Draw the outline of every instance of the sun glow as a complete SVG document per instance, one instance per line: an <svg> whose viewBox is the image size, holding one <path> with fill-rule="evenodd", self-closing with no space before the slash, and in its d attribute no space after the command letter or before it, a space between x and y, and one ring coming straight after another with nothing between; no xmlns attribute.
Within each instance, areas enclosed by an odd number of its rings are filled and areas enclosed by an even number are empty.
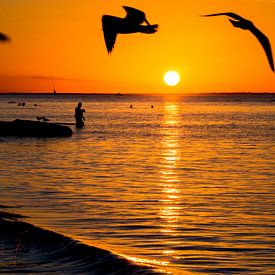
<svg viewBox="0 0 275 275"><path fill-rule="evenodd" d="M169 71L164 74L164 80L165 84L167 84L169 86L177 86L175 85L179 84L180 80L180 76L178 72L174 71Z"/></svg>

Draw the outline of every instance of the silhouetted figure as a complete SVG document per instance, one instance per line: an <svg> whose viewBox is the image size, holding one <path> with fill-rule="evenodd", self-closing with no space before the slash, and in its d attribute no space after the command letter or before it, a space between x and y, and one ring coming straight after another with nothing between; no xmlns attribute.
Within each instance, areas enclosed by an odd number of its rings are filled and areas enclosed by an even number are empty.
<svg viewBox="0 0 275 275"><path fill-rule="evenodd" d="M151 104L151 108L154 108L153 104L152 106Z"/></svg>
<svg viewBox="0 0 275 275"><path fill-rule="evenodd" d="M6 35L0 32L0 42L6 42L10 41L10 38Z"/></svg>
<svg viewBox="0 0 275 275"><path fill-rule="evenodd" d="M202 15L206 17L215 16L219 16L223 15L233 18L228 20L234 25L232 26L245 30L249 30L258 40L261 44L263 48L268 59L269 64L273 72L274 72L274 65L273 61L272 52L269 40L252 22L242 17L235 13L231 12L226 12L228 13L219 13L204 15Z"/></svg>
<svg viewBox="0 0 275 275"><path fill-rule="evenodd" d="M74 114L76 122L76 127L79 128L83 127L84 125L85 118L84 118L83 114L85 111L85 109L81 109L82 105L82 104L83 103L79 102L77 107L75 109L75 116Z"/></svg>
<svg viewBox="0 0 275 275"><path fill-rule="evenodd" d="M137 9L125 6L123 6L127 14L125 18L121 18L113 16L107 15L102 16L102 23L104 35L105 43L109 54L111 53L114 47L116 39L117 34L128 34L135 33L139 32L149 34L156 33L158 26L157 24L151 25L146 18L145 13ZM147 25L141 25L144 21Z"/></svg>
<svg viewBox="0 0 275 275"><path fill-rule="evenodd" d="M133 108L133 105L130 105L130 108Z"/></svg>

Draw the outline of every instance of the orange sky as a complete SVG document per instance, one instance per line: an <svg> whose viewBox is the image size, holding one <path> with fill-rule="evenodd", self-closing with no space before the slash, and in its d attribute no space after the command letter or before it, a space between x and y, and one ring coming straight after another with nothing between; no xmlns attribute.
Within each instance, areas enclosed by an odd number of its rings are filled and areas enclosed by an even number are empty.
<svg viewBox="0 0 275 275"><path fill-rule="evenodd" d="M113 0L0 0L0 31L10 36L12 40L10 43L0 43L0 92L49 92L55 88L59 92L138 93L173 93L212 92L275 92L275 75L270 69L265 55L259 43L249 32L234 28L225 17L202 18L197 15L211 13L233 11L250 20L269 37L275 55L275 0L194 0L190 1L176 0L162 1L140 0L117 1ZM101 24L102 14L108 14L122 17L126 15L121 5L132 6L145 12L150 23L160 25L158 32L152 35L141 34L119 35L113 53L108 56L104 42ZM175 87L168 87L163 82L163 74L172 68L181 74L181 83Z"/></svg>

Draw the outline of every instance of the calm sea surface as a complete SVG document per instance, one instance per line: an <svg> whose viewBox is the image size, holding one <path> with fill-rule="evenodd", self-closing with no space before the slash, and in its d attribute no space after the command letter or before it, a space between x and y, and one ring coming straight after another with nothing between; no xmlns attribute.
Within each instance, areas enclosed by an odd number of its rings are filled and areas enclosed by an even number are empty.
<svg viewBox="0 0 275 275"><path fill-rule="evenodd" d="M24 221L42 228L63 234L88 245L104 249L129 260L174 274L275 274L275 164L274 154L275 134L275 95L199 96L195 97L104 95L0 95L0 120L31 119L44 115L53 122L74 122L73 113L78 101L82 101L85 109L86 123L84 129L78 130L72 125L74 133L71 138L20 138L0 137L0 205L13 207L8 211L28 216ZM7 101L26 102L26 106L21 107Z"/></svg>

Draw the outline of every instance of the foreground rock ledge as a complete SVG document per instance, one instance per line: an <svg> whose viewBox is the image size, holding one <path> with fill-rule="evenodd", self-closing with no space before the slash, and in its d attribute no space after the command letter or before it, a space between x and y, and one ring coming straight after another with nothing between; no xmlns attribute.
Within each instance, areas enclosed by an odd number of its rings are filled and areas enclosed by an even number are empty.
<svg viewBox="0 0 275 275"><path fill-rule="evenodd" d="M72 136L73 132L69 126L61 125L56 123L40 122L38 121L24 120L17 119L11 122L0 121L0 136L6 136L29 137L68 137Z"/></svg>

